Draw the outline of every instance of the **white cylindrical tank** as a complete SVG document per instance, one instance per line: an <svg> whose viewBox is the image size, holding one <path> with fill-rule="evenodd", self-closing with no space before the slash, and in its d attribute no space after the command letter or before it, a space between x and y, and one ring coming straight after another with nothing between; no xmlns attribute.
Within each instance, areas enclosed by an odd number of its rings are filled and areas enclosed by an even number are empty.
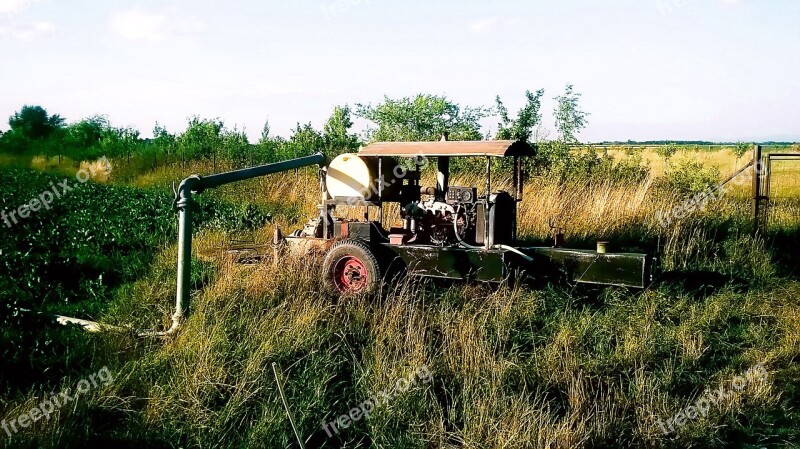
<svg viewBox="0 0 800 449"><path fill-rule="evenodd" d="M329 197L334 199L339 198L354 198L368 200L377 200L378 196L379 179L378 174L378 159L373 157L362 157L355 154L346 153L335 157L328 166L326 177L326 185ZM384 174L383 197L391 196L402 184L401 180L395 179L395 173L396 161L389 157L384 157L381 166Z"/></svg>

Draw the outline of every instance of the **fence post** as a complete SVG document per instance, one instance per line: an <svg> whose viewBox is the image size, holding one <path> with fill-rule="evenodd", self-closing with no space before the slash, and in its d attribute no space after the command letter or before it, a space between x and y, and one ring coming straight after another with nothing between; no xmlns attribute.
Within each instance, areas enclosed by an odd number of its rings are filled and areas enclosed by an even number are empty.
<svg viewBox="0 0 800 449"><path fill-rule="evenodd" d="M753 151L753 164L752 187L753 209L754 214L753 229L753 235L759 233L761 209L761 177L762 165L761 160L762 154L762 149L760 145L755 145Z"/></svg>

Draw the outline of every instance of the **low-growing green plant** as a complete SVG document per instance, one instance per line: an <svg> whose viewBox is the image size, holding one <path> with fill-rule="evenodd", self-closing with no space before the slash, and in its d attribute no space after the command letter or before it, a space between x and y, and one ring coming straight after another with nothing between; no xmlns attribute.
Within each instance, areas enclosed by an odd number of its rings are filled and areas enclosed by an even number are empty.
<svg viewBox="0 0 800 449"><path fill-rule="evenodd" d="M669 190L676 192L682 195L692 195L703 191L720 181L720 171L715 167L708 167L696 161L685 161L667 171L664 179L662 180L661 185Z"/></svg>
<svg viewBox="0 0 800 449"><path fill-rule="evenodd" d="M154 189L140 189L85 182L53 201L48 208L29 213L29 217L0 223L0 295L4 300L0 313L0 353L8 363L18 367L17 374L0 379L0 389L10 388L16 383L35 375L31 370L41 370L64 347L51 339L46 345L37 329L31 327L31 314L44 313L74 314L83 317L98 317L108 309L116 289L141 277L148 271L154 256L163 246L174 242L177 234L172 194ZM198 208L193 220L198 230L222 227L228 231L247 230L263 226L271 217L271 213L260 206L222 202L212 195L198 197ZM0 169L0 210L13 210L62 181L61 177L25 169ZM28 361L21 367L20 347L31 348L24 358ZM206 280L209 268L194 273Z"/></svg>

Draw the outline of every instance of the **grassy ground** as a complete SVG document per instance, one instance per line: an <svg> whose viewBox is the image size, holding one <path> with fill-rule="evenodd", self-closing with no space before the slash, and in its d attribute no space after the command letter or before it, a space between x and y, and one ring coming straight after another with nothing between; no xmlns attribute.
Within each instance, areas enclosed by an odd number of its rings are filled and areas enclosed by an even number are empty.
<svg viewBox="0 0 800 449"><path fill-rule="evenodd" d="M795 365L800 355L800 282L797 278L800 222L800 199L787 199L777 204L773 231L756 239L749 235L749 204L744 190L736 191L663 228L655 215L685 200L660 189L653 179L627 185L605 183L558 185L546 179L532 179L520 209L520 232L527 241L546 241L551 216L565 229L569 246L590 247L596 239L610 239L623 248L659 251L667 275L647 290L599 289L554 285L543 288L404 282L379 295L340 301L322 294L315 261L302 259L243 266L221 259L198 270L191 317L178 337L170 341L144 341L117 334L87 335L66 329L47 330L49 338L66 341L61 358L52 353L47 363L18 357L10 362L14 368L35 362L52 370L4 391L0 416L8 421L31 409L51 392L75 387L81 379L107 365L115 381L93 389L60 411L0 441L10 447L82 447L89 444L122 447L286 447L295 444L272 377L271 363L278 363L286 380L286 392L301 435L314 447L794 447L800 443L800 416L793 406L800 401L800 372ZM167 327L173 301L176 247L166 241L153 249L145 270L108 292L102 321L145 329ZM285 231L313 216L318 193L311 171L301 170L222 189L212 195L221 205L236 201L267 208ZM128 174L122 166L110 182L162 191L183 175L168 167ZM368 416L329 436L324 425L384 391L390 394ZM209 225L196 234L196 251L218 247L231 236L232 230ZM711 390L726 394L682 425L669 422ZM423 366L432 379L398 390L398 379L410 379ZM268 239L271 225L252 231L254 238ZM456 175L455 184L470 185L479 179ZM201 163L186 170L208 172Z"/></svg>
<svg viewBox="0 0 800 449"><path fill-rule="evenodd" d="M700 147L696 149L686 148L678 151L667 163L653 148L635 149L635 153L641 155L642 162L650 168L651 174L655 177L663 176L669 167L674 167L686 162L700 162L703 166L717 168L724 178L729 174L734 172L750 161L752 153L748 153L737 160L731 147L723 147L715 151L710 151L705 147ZM771 169L774 188L771 195L778 197L795 197L800 196L800 173L797 167L798 161L774 161ZM631 148L617 147L610 148L597 151L606 153L617 160L623 159L631 153ZM764 151L787 153L800 151L800 144L789 148L765 148Z"/></svg>

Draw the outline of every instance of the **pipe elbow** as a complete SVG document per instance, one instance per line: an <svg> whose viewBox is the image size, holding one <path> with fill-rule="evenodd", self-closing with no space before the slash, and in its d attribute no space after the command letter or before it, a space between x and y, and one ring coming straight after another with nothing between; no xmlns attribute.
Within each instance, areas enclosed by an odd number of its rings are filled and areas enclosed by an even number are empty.
<svg viewBox="0 0 800 449"><path fill-rule="evenodd" d="M174 208L178 210L182 210L188 207L192 200L192 193L200 193L202 190L202 178L198 175L192 175L182 180L175 193Z"/></svg>
<svg viewBox="0 0 800 449"><path fill-rule="evenodd" d="M198 175L191 175L180 182L178 189L178 194L183 197L190 195L193 192L200 193L202 190L202 178Z"/></svg>

